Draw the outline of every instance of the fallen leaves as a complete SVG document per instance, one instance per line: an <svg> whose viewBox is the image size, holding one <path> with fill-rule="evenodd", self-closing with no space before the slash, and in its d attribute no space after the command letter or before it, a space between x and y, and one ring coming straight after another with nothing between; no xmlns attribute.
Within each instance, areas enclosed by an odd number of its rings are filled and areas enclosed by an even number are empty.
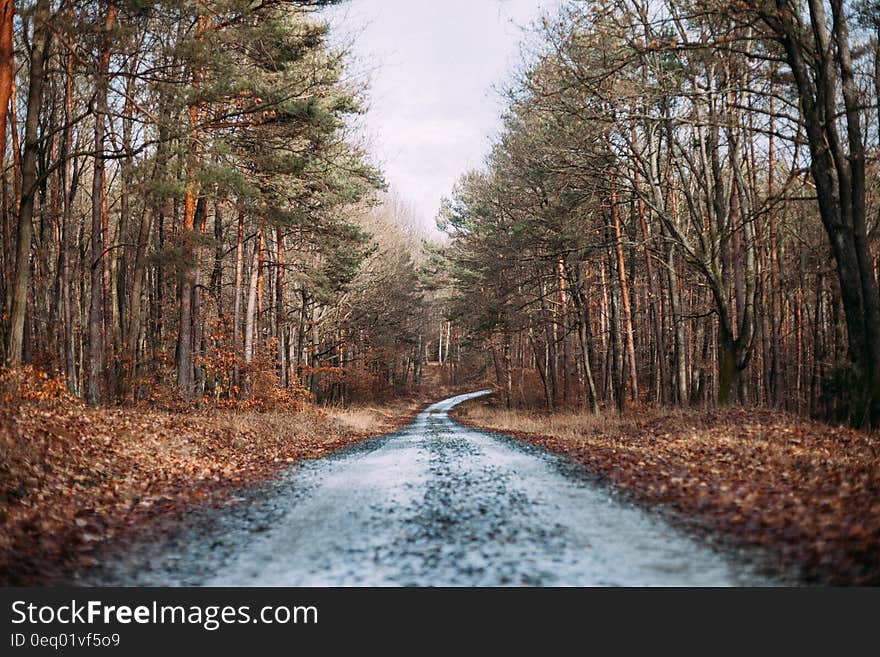
<svg viewBox="0 0 880 657"><path fill-rule="evenodd" d="M855 585L880 584L880 440L878 436L826 425L772 410L732 409L706 412L644 411L637 417L559 414L549 423L543 415L498 410L474 403L461 411L458 418L474 426L501 431L571 457L635 498L670 509L678 517L743 544L768 548L785 568L796 567L805 581Z"/></svg>
<svg viewBox="0 0 880 657"><path fill-rule="evenodd" d="M195 503L224 504L235 490L278 473L279 469L297 460L318 458L370 435L384 433L404 424L412 414L413 404L402 404L378 412L372 409L324 410L307 407L301 412L246 412L217 409L186 413L140 409L88 409L71 400L46 402L37 394L0 406L0 535L0 584L37 585L60 580L69 568L90 564L98 546L160 516L180 512Z"/></svg>

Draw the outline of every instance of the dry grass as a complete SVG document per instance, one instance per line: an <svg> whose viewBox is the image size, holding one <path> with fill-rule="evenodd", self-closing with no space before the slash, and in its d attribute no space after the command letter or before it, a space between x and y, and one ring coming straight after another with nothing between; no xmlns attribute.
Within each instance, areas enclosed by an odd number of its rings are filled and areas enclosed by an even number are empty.
<svg viewBox="0 0 880 657"><path fill-rule="evenodd" d="M807 580L841 584L880 584L880 438L844 427L833 427L776 411L735 409L708 411L643 410L625 415L567 412L552 414L505 410L482 403L469 403L458 412L458 418L469 424L508 433L571 457L639 500L659 504L684 519L732 538L737 542L772 549L785 567L798 567Z"/></svg>
<svg viewBox="0 0 880 657"><path fill-rule="evenodd" d="M577 442L587 440L591 437L598 437L639 428L639 420L636 416L605 412L594 414L581 411L565 410L554 413L541 412L518 409L508 409L484 403L471 403L463 406L455 412L457 418L469 422L504 432L542 433Z"/></svg>
<svg viewBox="0 0 880 657"><path fill-rule="evenodd" d="M419 406L414 403L399 402L380 406L355 406L347 408L334 408L323 410L326 416L325 421L330 421L334 423L344 431L358 433L374 433L377 427L386 427L390 429L397 426L400 417L412 414Z"/></svg>

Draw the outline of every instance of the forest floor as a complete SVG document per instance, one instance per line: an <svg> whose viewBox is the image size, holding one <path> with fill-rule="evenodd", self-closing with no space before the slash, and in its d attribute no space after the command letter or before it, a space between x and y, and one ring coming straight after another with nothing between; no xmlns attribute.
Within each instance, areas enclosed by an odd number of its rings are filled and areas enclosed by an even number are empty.
<svg viewBox="0 0 880 657"><path fill-rule="evenodd" d="M199 504L223 504L236 491L273 476L292 461L318 458L350 444L406 425L423 404L416 397L382 405L335 409L306 408L299 412L262 412L222 410L176 411L148 409L88 408L69 400L39 400L11 403L6 399L0 410L0 585L45 585L60 580L71 569L89 565L95 552L160 518L166 518Z"/></svg>
<svg viewBox="0 0 880 657"><path fill-rule="evenodd" d="M689 528L705 532L736 545L761 547L778 559L781 568L798 570L804 582L839 585L880 585L880 436L829 426L776 411L749 409L697 411L639 409L622 415L567 412L552 414L502 409L492 402L472 401L458 408L453 417L469 426L501 432L567 456L630 497L657 508Z"/></svg>

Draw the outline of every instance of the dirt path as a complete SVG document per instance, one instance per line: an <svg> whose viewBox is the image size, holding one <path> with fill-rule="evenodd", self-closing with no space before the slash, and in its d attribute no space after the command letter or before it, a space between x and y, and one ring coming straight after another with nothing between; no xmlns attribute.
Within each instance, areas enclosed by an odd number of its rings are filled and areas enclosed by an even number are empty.
<svg viewBox="0 0 880 657"><path fill-rule="evenodd" d="M188 526L108 558L102 568L82 575L80 582L108 584L292 586L361 585L733 585L771 584L751 566L700 543L656 516L617 497L549 453L455 423L446 414L457 403L484 393L471 393L435 403L402 430L349 449L333 457L296 466L279 483L226 510L194 515Z"/></svg>

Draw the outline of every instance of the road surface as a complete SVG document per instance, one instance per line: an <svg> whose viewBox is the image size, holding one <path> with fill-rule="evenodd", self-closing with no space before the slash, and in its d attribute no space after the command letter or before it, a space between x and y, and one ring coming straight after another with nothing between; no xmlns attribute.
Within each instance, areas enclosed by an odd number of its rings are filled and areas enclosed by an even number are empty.
<svg viewBox="0 0 880 657"><path fill-rule="evenodd" d="M681 585L761 585L770 584L742 559L711 547L665 522L660 516L633 505L550 454L504 437L463 427L447 417L451 407L482 392L450 398L430 406L407 428L346 450L335 456L294 466L278 484L222 511L195 512L190 520L165 536L110 558L103 567L83 576L82 583L137 585L274 586L474 586L495 585L606 586Z"/></svg>

